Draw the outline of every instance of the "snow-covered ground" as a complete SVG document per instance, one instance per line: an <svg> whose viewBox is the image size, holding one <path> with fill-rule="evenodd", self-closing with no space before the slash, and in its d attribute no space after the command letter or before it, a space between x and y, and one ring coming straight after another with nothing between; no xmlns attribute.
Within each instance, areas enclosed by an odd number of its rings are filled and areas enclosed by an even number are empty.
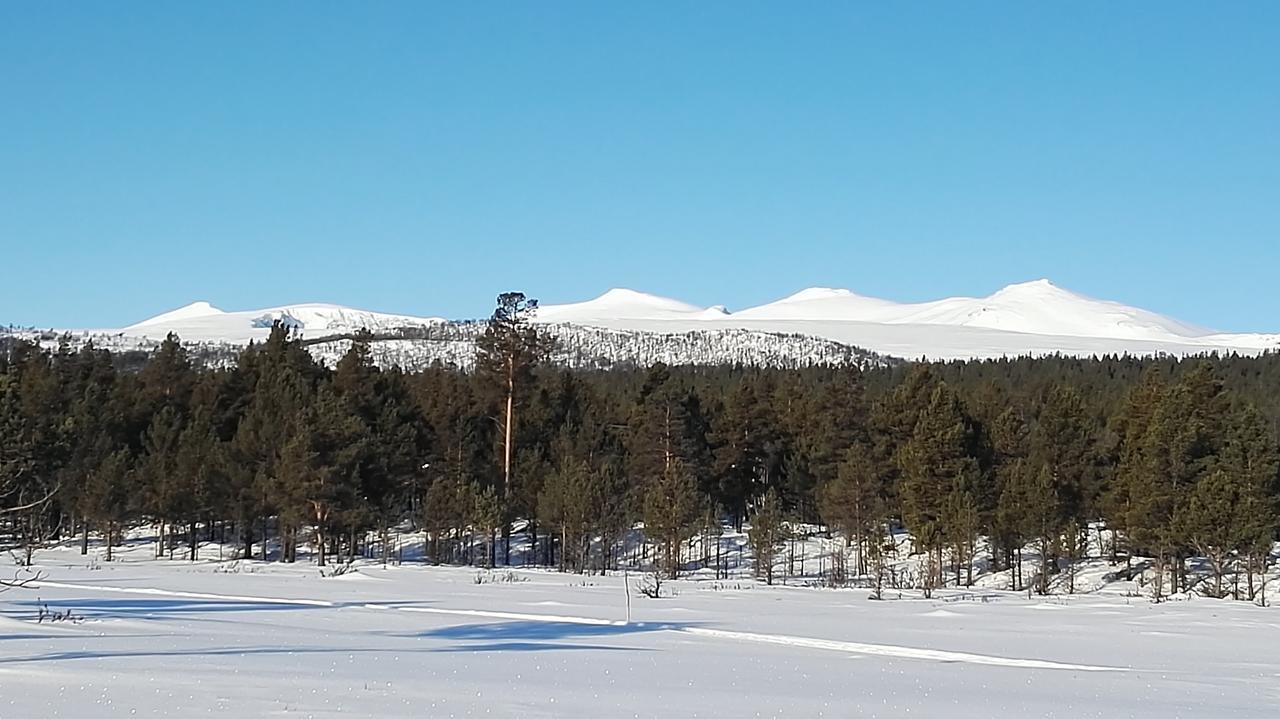
<svg viewBox="0 0 1280 719"><path fill-rule="evenodd" d="M152 545L138 543L109 564L72 546L41 551L36 558L45 578L37 585L0 594L0 717L226 716L558 716L1031 717L1271 717L1280 697L1280 611L1239 602L1189 599L1158 604L1118 592L1036 597L991 589L945 590L926 600L908 591L887 601L869 601L866 591L766 586L746 579L697 579L664 584L665 599L648 599L635 592L639 577L630 575L630 622L625 578L561 574L544 570L497 570L363 563L341 576L326 576L314 565L152 559ZM49 614L71 615L52 623Z"/></svg>

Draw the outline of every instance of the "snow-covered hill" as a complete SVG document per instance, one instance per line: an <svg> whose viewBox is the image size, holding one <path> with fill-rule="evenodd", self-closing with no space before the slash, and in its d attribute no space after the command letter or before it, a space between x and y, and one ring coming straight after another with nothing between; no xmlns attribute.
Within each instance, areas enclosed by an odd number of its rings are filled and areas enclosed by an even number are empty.
<svg viewBox="0 0 1280 719"><path fill-rule="evenodd" d="M731 313L721 306L704 307L628 289L613 289L590 301L541 306L536 319L561 340L557 361L576 366L604 367L619 364L716 364L735 363L787 367L842 361L877 363L888 357L941 360L1055 354L1086 356L1109 354L1190 355L1217 352L1253 354L1280 349L1280 334L1231 334L1197 327L1149 311L1077 294L1044 280L1011 285L983 298L957 297L919 303L901 303L860 295L846 289L810 288L770 303ZM216 355L230 357L239 346L267 337L272 323L280 320L309 342L366 329L383 336L402 334L418 339L384 339L373 353L385 362L411 367L438 361L469 365L478 325L435 318L372 312L327 304L300 304L257 310L227 312L205 302L197 302L117 330L79 331L74 335L114 349L148 349L173 331L187 342L200 344ZM313 344L313 352L327 360L342 346L338 340Z"/></svg>
<svg viewBox="0 0 1280 719"><path fill-rule="evenodd" d="M164 313L121 329L117 332L127 336L163 339L170 331L189 341L239 343L265 338L276 320L281 322L305 338L352 332L362 328L377 332L409 327L426 327L446 322L440 318L426 318L366 311L330 304L310 303L256 310L228 312L219 309L207 302L196 302L184 307Z"/></svg>
<svg viewBox="0 0 1280 719"><path fill-rule="evenodd" d="M900 303L861 295L845 289L809 288L774 302L730 313L719 307L703 309L685 303L630 291L613 290L590 302L543 307L542 318L621 329L673 332L695 327L707 329L730 327L757 331L806 334L857 346L882 354L909 358L960 359L1061 353L1076 356L1108 354L1161 354L1188 355L1216 352L1251 354L1280 349L1280 334L1238 334L1214 332L1144 310L1071 292L1045 280L1010 285L984 298L956 297L921 303ZM653 308L680 307L678 312Z"/></svg>
<svg viewBox="0 0 1280 719"><path fill-rule="evenodd" d="M643 293L628 289L614 288L592 300L570 304L542 306L538 311L538 318L544 322L582 322L588 320L637 319L674 320L696 320L721 318L728 314L723 306L703 308L676 300Z"/></svg>
<svg viewBox="0 0 1280 719"><path fill-rule="evenodd" d="M200 363L221 367L233 363L243 347L253 341L264 341L277 321L293 329L319 361L332 365L347 351L351 335L366 328L374 335L370 353L378 364L414 370L438 362L468 369L474 361L475 341L484 328L484 323L378 313L325 304L304 304L249 311L225 312L205 302L197 302L117 330L44 331L0 329L0 333L38 340L51 347L67 339L75 346L91 341L96 347L116 351L154 351L170 332L177 335ZM674 365L740 365L791 368L819 365L854 364L865 368L895 361L840 342L817 336L726 327L692 327L668 330L640 330L604 327L586 323L543 322L544 331L556 339L552 362L565 366L598 369L620 366L649 366L659 362ZM705 314L700 310L689 311L674 301L646 304L639 293L614 292L607 302L583 303L607 320L611 303L621 314L643 318L645 314L627 309L643 307L648 314L675 318L686 312L693 320Z"/></svg>

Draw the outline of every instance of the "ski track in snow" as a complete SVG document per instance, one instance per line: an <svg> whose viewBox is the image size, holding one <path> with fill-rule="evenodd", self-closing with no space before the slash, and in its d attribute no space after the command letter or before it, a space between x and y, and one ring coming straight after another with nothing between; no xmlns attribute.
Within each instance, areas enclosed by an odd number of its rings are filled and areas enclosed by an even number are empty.
<svg viewBox="0 0 1280 719"><path fill-rule="evenodd" d="M681 632L702 636L760 643L827 650L866 655L905 659L928 660L951 663L963 663L1014 668L1064 670L1091 672L1128 672L1127 668L1065 663L1041 660L1013 658L943 650L938 650L782 635L763 634L695 627L680 627Z"/></svg>
<svg viewBox="0 0 1280 719"><path fill-rule="evenodd" d="M1128 668L1067 663L961 652L795 636L768 634L698 627L676 626L656 623L662 630L715 639L813 649L892 658L1030 669L1061 670L1088 672L1129 672ZM488 610L392 606L368 602L356 604L310 599L244 596L138 587L121 587L45 581L31 583L33 587L39 587L227 601L339 608L357 608L380 611L397 611L441 615L555 623L568 623L597 626L628 626L628 622L587 617ZM651 626L646 622L633 622L633 626Z"/></svg>

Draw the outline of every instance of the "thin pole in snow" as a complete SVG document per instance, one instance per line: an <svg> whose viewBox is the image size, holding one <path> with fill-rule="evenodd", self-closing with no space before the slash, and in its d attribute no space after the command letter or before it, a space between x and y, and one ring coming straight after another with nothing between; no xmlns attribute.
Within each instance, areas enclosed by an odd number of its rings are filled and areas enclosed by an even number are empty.
<svg viewBox="0 0 1280 719"><path fill-rule="evenodd" d="M629 589L629 579L625 568L623 572L624 576L624 589L626 600L626 624L631 624L631 597Z"/></svg>

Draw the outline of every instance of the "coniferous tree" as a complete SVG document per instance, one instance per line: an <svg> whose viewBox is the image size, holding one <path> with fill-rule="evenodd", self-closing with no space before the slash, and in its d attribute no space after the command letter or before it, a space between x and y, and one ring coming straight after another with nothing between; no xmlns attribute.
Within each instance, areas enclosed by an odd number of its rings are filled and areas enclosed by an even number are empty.
<svg viewBox="0 0 1280 719"><path fill-rule="evenodd" d="M177 439L172 466L180 494L171 500L173 522L184 522L187 526L189 559L196 560L199 552L198 523L224 508L227 486L224 446L217 436L208 407L202 406L193 412L190 420Z"/></svg>
<svg viewBox="0 0 1280 719"><path fill-rule="evenodd" d="M1163 592L1163 579L1168 571L1171 592L1177 592L1184 585L1182 560L1189 550L1189 543L1175 519L1194 487L1211 469L1223 439L1223 422L1227 412L1226 398L1223 394L1221 382L1207 364L1200 364L1166 390L1155 407L1143 441L1141 466L1131 487L1134 495L1128 517L1134 539L1144 546L1151 547L1155 558L1156 590L1158 598Z"/></svg>
<svg viewBox="0 0 1280 719"><path fill-rule="evenodd" d="M486 545L486 550L484 554L487 567L491 568L496 566L496 545L498 528L504 523L501 502L497 491L491 486L472 490L471 524L485 537Z"/></svg>
<svg viewBox="0 0 1280 719"><path fill-rule="evenodd" d="M819 504L824 520L853 542L856 552L856 575L868 574L868 558L882 542L887 510L887 491L882 478L878 473L873 459L865 448L854 447L847 450L844 461L839 465L836 479L820 488ZM843 549L839 559L843 560Z"/></svg>
<svg viewBox="0 0 1280 719"><path fill-rule="evenodd" d="M10 361L9 379L0 400L0 502L0 516L7 516L13 524L13 530L23 551L19 562L30 565L34 551L57 534L59 523L54 502L61 489L59 478L70 453L71 438L65 416L65 400L57 371L49 354L35 347L19 350ZM65 358L65 347L58 353Z"/></svg>
<svg viewBox="0 0 1280 719"><path fill-rule="evenodd" d="M696 533L700 510L694 479L681 460L673 459L656 479L649 484L645 497L644 510L645 529L649 539L658 545L659 557L658 565L660 570L673 580L678 577L681 567L682 544Z"/></svg>
<svg viewBox="0 0 1280 719"><path fill-rule="evenodd" d="M113 561L113 548L120 538L121 532L129 518L130 495L133 490L133 459L128 450L120 449L109 455L85 477L83 504L86 521L97 528L103 539L106 561Z"/></svg>
<svg viewBox="0 0 1280 719"><path fill-rule="evenodd" d="M900 459L903 476L901 488L903 519L915 537L920 550L930 556L931 562L925 578L925 588L930 590L940 585L943 555L948 538L954 539L968 529L956 523L969 519L952 510L967 509L972 503L972 488L978 472L977 461L970 455L971 433L958 398L943 384L934 390L928 408L922 413L911 438L901 450Z"/></svg>
<svg viewBox="0 0 1280 719"><path fill-rule="evenodd" d="M277 513L285 500L279 476L281 453L296 431L296 426L312 398L318 376L314 363L284 326L276 322L269 337L260 348L252 345L241 355L240 370L248 374L249 399L240 414L230 451L233 469L230 494L234 517L239 526L244 547L244 558L252 559L256 523L261 523L262 558L267 559L268 519Z"/></svg>
<svg viewBox="0 0 1280 719"><path fill-rule="evenodd" d="M1114 431L1119 437L1115 469L1109 489L1104 493L1105 515L1112 532L1112 557L1114 561L1119 551L1122 538L1129 544L1155 541L1154 521L1146 510L1149 492L1143 488L1149 484L1147 450L1147 437L1156 409L1167 389L1164 379L1158 371L1151 370L1145 373L1140 382L1130 392L1123 408L1113 421ZM1134 546L1129 546L1126 553L1127 561L1131 561Z"/></svg>
<svg viewBox="0 0 1280 719"><path fill-rule="evenodd" d="M1084 408L1082 399L1074 389L1056 385L1047 394L1029 439L1030 456L1034 465L1046 467L1050 470L1056 507L1061 516L1056 521L1062 528L1062 548L1071 567L1083 557L1089 521L1097 516L1098 499L1100 492L1096 453L1096 427ZM1068 590L1074 592L1074 570L1069 575Z"/></svg>
<svg viewBox="0 0 1280 719"><path fill-rule="evenodd" d="M143 493L137 497L139 513L151 519L158 527L156 551L156 557L162 557L168 548L167 542L173 529L171 523L183 513L183 504L188 497L188 488L178 470L179 442L183 432L183 419L175 406L165 405L155 414L144 436L143 453L140 460L140 476L143 482Z"/></svg>
<svg viewBox="0 0 1280 719"><path fill-rule="evenodd" d="M476 368L479 374L498 390L503 406L501 414L502 438L501 466L502 470L501 501L505 502L511 490L513 461L516 449L514 445L518 397L528 383L533 369L549 351L549 340L540 334L531 322L538 305L537 300L528 298L521 292L509 292L498 295L496 308L490 319L485 331L477 340ZM504 522L504 536L509 534L511 524ZM508 541L503 552L510 552Z"/></svg>
<svg viewBox="0 0 1280 719"><path fill-rule="evenodd" d="M774 429L776 422L770 417L767 404L761 400L753 383L744 379L728 396L720 421L715 430L715 473L719 478L717 493L736 528L740 529L753 499L775 485L781 472L778 436Z"/></svg>
<svg viewBox="0 0 1280 719"><path fill-rule="evenodd" d="M641 507L645 506L652 483L657 482L678 467L679 474L688 476L704 494L710 488L710 461L705 429L696 418L697 404L690 392L676 384L666 367L659 365L648 370L638 396L628 415L625 438L625 470L631 479L631 503Z"/></svg>
<svg viewBox="0 0 1280 719"><path fill-rule="evenodd" d="M587 570L592 536L596 534L605 509L604 485L600 473L585 462L564 457L558 469L550 474L539 496L538 507L541 519L547 527L559 535L559 563L562 571L582 572Z"/></svg>
<svg viewBox="0 0 1280 719"><path fill-rule="evenodd" d="M1254 405L1245 405L1236 411L1230 420L1216 469L1233 479L1238 498L1233 508L1233 549L1237 557L1243 558L1247 579L1247 597L1251 600L1257 596L1254 580L1255 574L1265 577L1273 542L1280 527L1280 453L1273 424L1265 419ZM1239 598L1238 588L1232 592Z"/></svg>
<svg viewBox="0 0 1280 719"><path fill-rule="evenodd" d="M768 585L773 585L775 559L777 550L780 544L787 539L787 528L781 502L775 489L769 489L752 515L751 525L748 535L755 559L755 569L757 577L763 577Z"/></svg>
<svg viewBox="0 0 1280 719"><path fill-rule="evenodd" d="M992 423L991 434L993 457L993 472L998 492L991 524L992 561L995 569L1009 568L1012 586L1015 591L1021 587L1021 552L1028 539L1023 530L1026 524L1024 516L1025 500L1020 494L1023 488L1021 475L1028 471L1029 431L1026 420L1018 407L1005 407Z"/></svg>

